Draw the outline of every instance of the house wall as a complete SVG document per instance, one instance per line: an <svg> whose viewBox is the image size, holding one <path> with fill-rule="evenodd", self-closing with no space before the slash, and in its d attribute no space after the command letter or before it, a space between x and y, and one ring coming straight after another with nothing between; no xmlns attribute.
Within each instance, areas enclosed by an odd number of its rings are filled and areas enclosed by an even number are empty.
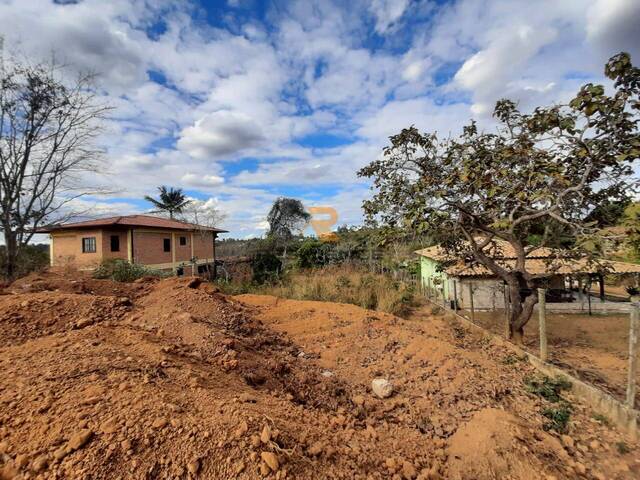
<svg viewBox="0 0 640 480"><path fill-rule="evenodd" d="M456 279L456 286L459 308L466 309L470 309L471 301L469 286L472 288L474 309L483 310L504 309L504 288L502 280L493 279L461 278L463 279Z"/></svg>
<svg viewBox="0 0 640 480"><path fill-rule="evenodd" d="M80 231L58 232L51 233L51 239L52 245L50 250L52 254L51 261L51 266L75 266L79 268L93 268L99 265L102 260L103 252L103 236L101 230L78 230ZM82 253L82 239L86 237L96 237L96 253Z"/></svg>
<svg viewBox="0 0 640 480"><path fill-rule="evenodd" d="M424 288L431 286L432 292L437 290L437 298L439 302L452 300L457 297L459 307L463 309L470 309L470 303L469 284L473 290L474 309L482 310L503 309L505 303L503 282L496 278L451 277L445 273L438 271L439 263L433 259L421 255L421 281ZM548 288L559 289L565 288L563 276L552 276L548 281Z"/></svg>
<svg viewBox="0 0 640 480"><path fill-rule="evenodd" d="M197 266L192 273L191 259L195 257L198 264L209 263L213 262L213 232L186 232L158 231L139 229L133 229L133 256L134 262L146 265L152 268L163 269L173 269L179 267L183 268L184 274L197 273ZM171 243L171 252L164 252L164 239L169 239ZM186 245L180 245L180 237L186 237Z"/></svg>
<svg viewBox="0 0 640 480"><path fill-rule="evenodd" d="M102 230L102 255L103 259L117 259L128 260L128 231L122 231ZM116 234L119 238L119 252L111 252L111 236Z"/></svg>
<svg viewBox="0 0 640 480"><path fill-rule="evenodd" d="M452 298L450 294L451 286L451 282L449 277L445 272L438 271L439 263L433 259L427 257L421 256L421 280L424 288L430 288L433 290L437 290L438 294L438 298L442 299L443 297L447 299Z"/></svg>
<svg viewBox="0 0 640 480"><path fill-rule="evenodd" d="M134 262L154 268L164 270L172 270L182 266L184 274L197 273L197 265L194 269L191 260L195 256L198 264L212 263L214 255L214 238L212 232L199 232L141 229L135 228L131 231L127 230L84 230L57 232L51 234L52 244L51 248L52 258L51 262L52 266L64 266L71 265L81 268L95 268L105 259L116 259L129 260L131 255ZM86 237L96 237L96 253L82 253L82 239ZM119 252L111 252L111 235L119 235ZM164 252L164 239L169 239L171 243L171 251ZM180 245L180 237L185 237L186 245ZM133 249L130 248L130 237L133 243Z"/></svg>

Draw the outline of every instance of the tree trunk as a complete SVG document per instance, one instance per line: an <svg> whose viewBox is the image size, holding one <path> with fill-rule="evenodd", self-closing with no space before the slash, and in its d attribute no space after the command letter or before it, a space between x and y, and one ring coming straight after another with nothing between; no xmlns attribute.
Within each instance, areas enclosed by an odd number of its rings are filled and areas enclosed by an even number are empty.
<svg viewBox="0 0 640 480"><path fill-rule="evenodd" d="M530 286L526 286L533 291L522 301L520 294L521 286L519 282L509 283L509 290L511 298L511 309L509 319L509 324L510 328L509 337L515 344L523 344L524 327L530 319L538 299L536 290Z"/></svg>
<svg viewBox="0 0 640 480"><path fill-rule="evenodd" d="M4 233L6 249L6 253L4 269L4 275L7 281L14 281L17 269L18 247L16 236L10 229L4 229Z"/></svg>

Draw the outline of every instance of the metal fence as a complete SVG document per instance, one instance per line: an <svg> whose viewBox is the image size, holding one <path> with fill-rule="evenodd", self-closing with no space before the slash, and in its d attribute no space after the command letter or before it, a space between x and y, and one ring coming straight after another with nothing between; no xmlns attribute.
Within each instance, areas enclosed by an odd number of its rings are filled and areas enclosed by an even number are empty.
<svg viewBox="0 0 640 480"><path fill-rule="evenodd" d="M619 399L631 408L639 407L640 399L636 399L638 376L638 339L640 327L640 303L630 302L615 304L602 302L588 294L579 297L572 307L562 303L548 303L548 292L544 289L538 289L538 301L531 319L525 329L524 348L541 359L563 369ZM481 291L472 281L462 284L453 282L446 294L441 285L419 285L422 295L431 302L457 314L488 331L505 337L509 336L510 304L507 291L502 286L494 292ZM493 302L489 300L490 294L495 296ZM484 295L481 299L479 293Z"/></svg>

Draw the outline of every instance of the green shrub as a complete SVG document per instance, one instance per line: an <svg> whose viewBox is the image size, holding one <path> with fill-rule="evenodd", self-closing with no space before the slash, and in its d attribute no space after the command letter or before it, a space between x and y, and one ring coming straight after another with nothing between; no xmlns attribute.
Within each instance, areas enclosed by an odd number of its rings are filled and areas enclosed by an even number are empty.
<svg viewBox="0 0 640 480"><path fill-rule="evenodd" d="M301 269L308 269L322 267L329 263L332 246L331 244L314 239L305 239L296 252L296 266Z"/></svg>
<svg viewBox="0 0 640 480"><path fill-rule="evenodd" d="M49 245L43 244L37 244L33 245L29 244L22 246L18 255L15 273L15 278L21 277L33 272L40 272L44 270L48 267L50 262L49 257ZM5 272L6 268L6 247L0 244L0 272Z"/></svg>
<svg viewBox="0 0 640 480"><path fill-rule="evenodd" d="M147 276L162 277L169 276L170 274L151 269L139 264L133 264L121 259L110 259L102 262L99 267L94 270L93 277L99 279L108 279L120 282L131 282L137 279Z"/></svg>
<svg viewBox="0 0 640 480"><path fill-rule="evenodd" d="M279 278L282 271L282 262L277 256L272 253L266 252L259 252L254 255L252 262L253 280L256 284L261 284L275 281Z"/></svg>
<svg viewBox="0 0 640 480"><path fill-rule="evenodd" d="M570 418L572 412L572 408L570 404L564 401L560 401L557 407L549 407L542 410L541 414L549 420L543 425L544 430L553 430L559 433L566 433L567 431Z"/></svg>
<svg viewBox="0 0 640 480"><path fill-rule="evenodd" d="M563 390L567 390L571 388L571 383L562 377L557 377L554 379L546 376L539 378L534 378L530 377L525 380L526 390L530 393L537 395L552 403L560 402L561 398L561 393Z"/></svg>

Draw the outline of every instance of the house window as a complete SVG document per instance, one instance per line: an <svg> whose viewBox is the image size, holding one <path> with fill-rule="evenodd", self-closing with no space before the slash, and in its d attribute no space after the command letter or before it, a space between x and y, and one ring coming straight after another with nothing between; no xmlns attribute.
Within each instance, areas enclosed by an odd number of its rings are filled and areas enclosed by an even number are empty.
<svg viewBox="0 0 640 480"><path fill-rule="evenodd" d="M179 242L180 246L184 246L187 245L187 237L183 236L180 236L179 238Z"/></svg>
<svg viewBox="0 0 640 480"><path fill-rule="evenodd" d="M111 235L110 238L110 244L111 252L119 252L120 250L120 239L119 235Z"/></svg>
<svg viewBox="0 0 640 480"><path fill-rule="evenodd" d="M169 238L165 238L163 241L163 246L164 252L170 252L171 250L171 239Z"/></svg>
<svg viewBox="0 0 640 480"><path fill-rule="evenodd" d="M95 253L96 251L96 238L94 237L84 237L86 238L82 238L82 252L85 253Z"/></svg>

